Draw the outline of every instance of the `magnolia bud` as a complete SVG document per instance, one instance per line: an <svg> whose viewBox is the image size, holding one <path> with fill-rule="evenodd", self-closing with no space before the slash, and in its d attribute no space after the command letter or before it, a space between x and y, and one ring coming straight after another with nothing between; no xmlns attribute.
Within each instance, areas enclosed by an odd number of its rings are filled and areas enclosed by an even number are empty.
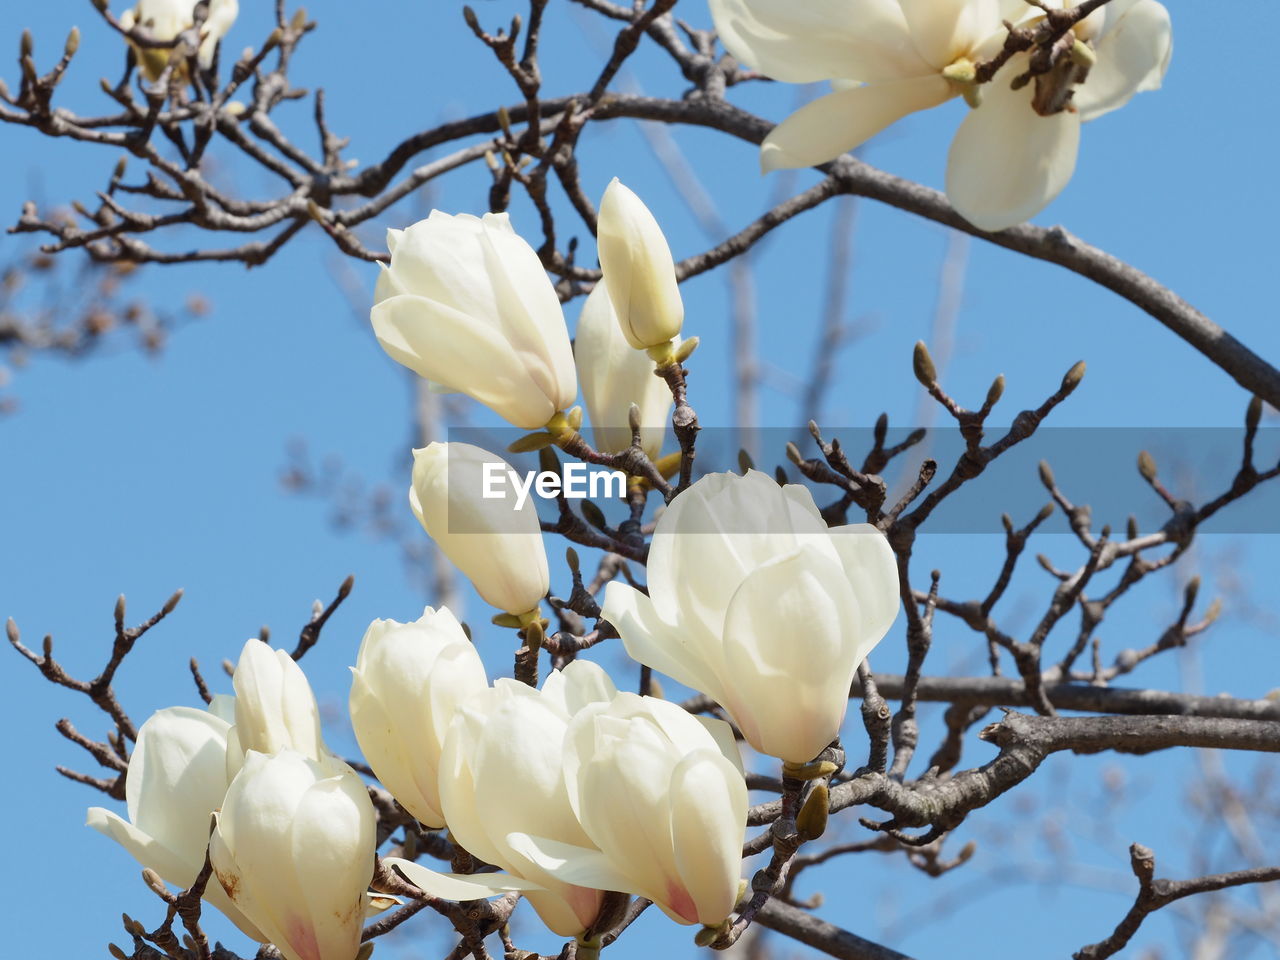
<svg viewBox="0 0 1280 960"><path fill-rule="evenodd" d="M516 616L536 611L550 584L538 515L532 502L512 489L510 466L500 457L471 444L437 442L416 451L409 503L427 532L488 603Z"/></svg>
<svg viewBox="0 0 1280 960"><path fill-rule="evenodd" d="M639 198L615 178L606 189L600 206L597 237L599 257L610 297L626 340L634 349L645 350L666 344L681 333L684 311L670 248L655 218Z"/></svg>
<svg viewBox="0 0 1280 960"><path fill-rule="evenodd" d="M445 392L465 392L519 428L542 428L554 415L570 406L578 392L572 354L560 302L533 248L515 233L506 214L487 214L481 218L433 211L430 217L403 230L389 230L387 239L392 261L380 272L370 319L378 341L389 355Z"/></svg>
<svg viewBox="0 0 1280 960"><path fill-rule="evenodd" d="M402 624L392 620L375 620L365 633L357 656L349 702L352 725L362 752L376 776L394 796L423 825L434 830L445 825L439 797L438 770L445 737L458 705L487 688L486 674L475 648L467 639L452 612L443 607L436 611L429 607L418 621Z"/></svg>
<svg viewBox="0 0 1280 960"><path fill-rule="evenodd" d="M374 869L376 815L363 780L345 764L331 759L320 762L287 749L273 755L251 751L227 791L209 847L209 856L219 885L239 908L289 960L355 957L359 949L368 887Z"/></svg>

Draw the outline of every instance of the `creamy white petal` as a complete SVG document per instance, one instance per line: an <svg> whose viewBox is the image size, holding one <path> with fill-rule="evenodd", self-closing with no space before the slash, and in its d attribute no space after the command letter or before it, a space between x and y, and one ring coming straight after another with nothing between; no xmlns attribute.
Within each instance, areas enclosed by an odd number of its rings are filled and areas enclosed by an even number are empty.
<svg viewBox="0 0 1280 960"><path fill-rule="evenodd" d="M308 682L300 667L285 651L273 649L259 639L251 638L244 645L234 674L236 733L240 748L270 754L288 748L316 761L327 755L320 729L319 709Z"/></svg>
<svg viewBox="0 0 1280 960"><path fill-rule="evenodd" d="M597 449L615 454L631 446L632 434L629 424L629 410L633 403L639 408L642 446L648 456L655 461L660 454L672 405L672 398L667 383L654 374L654 363L645 352L632 348L623 333L603 278L587 298L581 313L574 343L574 351L582 393Z"/></svg>
<svg viewBox="0 0 1280 960"><path fill-rule="evenodd" d="M725 661L736 681L724 704L750 744L760 751L792 762L807 763L837 736L845 713L849 678L857 663L852 661L859 620L858 606L841 566L809 546L761 566L745 580L728 608L725 627Z"/></svg>
<svg viewBox="0 0 1280 960"><path fill-rule="evenodd" d="M910 30L912 40L922 59L939 70L961 57L970 56L978 45L994 31L1001 28L1001 10L998 0L899 0L902 9Z"/></svg>
<svg viewBox="0 0 1280 960"><path fill-rule="evenodd" d="M359 948L367 890L374 869L376 817L364 783L352 771L316 782L303 795L295 813L290 831L292 842L289 851L310 918L310 926L323 960L350 960Z"/></svg>
<svg viewBox="0 0 1280 960"><path fill-rule="evenodd" d="M741 852L748 805L747 788L739 770L715 750L701 750L687 754L676 765L671 775L670 798L673 837L677 870L697 909L692 921L710 925L717 924L729 915L737 899Z"/></svg>
<svg viewBox="0 0 1280 960"><path fill-rule="evenodd" d="M1107 6L1106 30L1096 44L1097 59L1084 84L1075 90L1074 100L1082 121L1087 122L1123 106L1137 93L1159 89L1172 56L1172 36L1170 16L1166 8L1155 0L1137 0L1121 12L1109 9L1116 1Z"/></svg>
<svg viewBox="0 0 1280 960"><path fill-rule="evenodd" d="M946 175L947 198L961 215L980 230L996 231L1024 222L1043 210L1068 183L1074 170L1079 142L1080 115L1068 110L1043 118L1031 108L1032 84L1015 92L1004 79L986 85L982 105L970 111L951 144ZM1006 68L1010 78L1022 71L1017 57Z"/></svg>
<svg viewBox="0 0 1280 960"><path fill-rule="evenodd" d="M506 213L479 217L433 212L428 218L388 237L392 263L380 272L371 319L381 344L393 358L443 387L469 394L519 427L542 427L554 412L571 406L577 391L570 341L556 294L533 249L513 231Z"/></svg>
<svg viewBox="0 0 1280 960"><path fill-rule="evenodd" d="M803 83L838 77L866 81L893 79L927 73L927 65L920 59L911 40L902 11L895 0L806 0L802 3L791 0L710 0L711 13L723 44L740 61L779 81Z"/></svg>
<svg viewBox="0 0 1280 960"><path fill-rule="evenodd" d="M537 884L503 872L462 875L435 871L419 863L395 857L387 857L382 860L388 868L395 867L411 882L422 890L434 896L449 900L460 901L483 899L514 891L526 891L543 889Z"/></svg>
<svg viewBox="0 0 1280 960"><path fill-rule="evenodd" d="M535 503L530 498L518 507L511 483L498 484L499 497L486 497L486 470L492 465L504 478L511 467L500 457L471 444L437 442L416 451L409 503L428 534L469 579L487 603L519 616L537 608L550 583L547 562Z"/></svg>
<svg viewBox="0 0 1280 960"><path fill-rule="evenodd" d="M714 671L708 668L700 651L690 647L691 632L666 623L658 615L651 599L628 585L613 581L606 586L603 616L618 630L629 657L693 689L704 691L719 691L720 685Z"/></svg>
<svg viewBox="0 0 1280 960"><path fill-rule="evenodd" d="M378 778L406 809L429 828L445 826L438 790L439 755L458 704L488 688L485 672L477 652L448 608L427 609L418 621L403 624L387 620L374 621L366 632L356 659L349 705L353 729L367 761Z"/></svg>
<svg viewBox="0 0 1280 960"><path fill-rule="evenodd" d="M392 358L430 381L454 391L465 392L518 427L531 430L543 426L557 410L557 406L530 376L525 356L516 352L500 330L476 323L473 317L444 303L404 293L375 304L370 317L378 341Z"/></svg>
<svg viewBox="0 0 1280 960"><path fill-rule="evenodd" d="M873 525L863 523L831 528L832 541L840 555L841 562L858 603L860 617L859 630L874 644L882 638L896 619L900 609L899 582L896 557L885 536Z"/></svg>
<svg viewBox="0 0 1280 960"><path fill-rule="evenodd" d="M151 868L167 882L182 888L189 886L199 872L203 859L203 850L199 862L177 852L114 813L101 807L93 807L88 809L86 825L119 843L142 866Z"/></svg>
<svg viewBox="0 0 1280 960"><path fill-rule="evenodd" d="M110 811L99 807L89 808L86 825L120 843L140 865L152 869L166 882L179 889L189 887L203 866L204 848L200 850L199 859L188 859L167 847ZM218 909L248 936L260 942L265 942L267 938L230 900L220 886L215 882L207 885L203 899Z"/></svg>
<svg viewBox="0 0 1280 960"><path fill-rule="evenodd" d="M535 863L543 870L568 883L600 890L625 892L631 884L629 877L599 850L569 844L547 838L514 832L505 837L507 843L530 861Z"/></svg>
<svg viewBox="0 0 1280 960"><path fill-rule="evenodd" d="M199 61L201 66L207 69L212 65L213 55L217 44L227 33L237 17L239 9L237 0L211 0L204 28L204 36L199 49Z"/></svg>
<svg viewBox="0 0 1280 960"><path fill-rule="evenodd" d="M157 711L140 728L125 784L127 807L132 824L189 863L195 863L197 871L203 861L209 833L210 814L220 806L227 787L225 760L228 723L205 711L181 706Z"/></svg>
<svg viewBox="0 0 1280 960"><path fill-rule="evenodd" d="M669 747L649 723L601 716L596 722L597 739L591 757L582 764L580 778L582 824L589 836L608 858L624 870L629 880L627 891L670 905L675 901L677 911L683 915L686 897L676 869L670 818L663 815L669 808L670 773L674 762Z"/></svg>
<svg viewBox="0 0 1280 960"><path fill-rule="evenodd" d="M767 136L761 147L761 165L764 172L819 165L853 149L906 115L941 104L953 95L948 82L936 73L906 79L882 81L835 92L813 101L788 117Z"/></svg>
<svg viewBox="0 0 1280 960"><path fill-rule="evenodd" d="M620 330L633 349L642 350L668 343L680 334L684 313L671 252L665 237L654 216L634 192L614 178L606 189L600 205L597 235L598 254L609 298L616 314Z"/></svg>
<svg viewBox="0 0 1280 960"><path fill-rule="evenodd" d="M210 846L210 855L218 880L230 898L290 960L350 960L358 948L368 884L373 870L375 815L362 780L348 767L335 759L318 762L287 748L270 757L251 749L246 755L244 766L230 786Z"/></svg>

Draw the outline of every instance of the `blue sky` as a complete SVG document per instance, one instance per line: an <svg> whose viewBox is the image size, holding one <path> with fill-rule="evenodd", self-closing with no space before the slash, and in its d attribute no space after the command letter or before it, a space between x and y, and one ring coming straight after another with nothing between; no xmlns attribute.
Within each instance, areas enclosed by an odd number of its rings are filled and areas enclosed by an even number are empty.
<svg viewBox="0 0 1280 960"><path fill-rule="evenodd" d="M177 586L187 593L174 618L145 639L120 676L119 691L135 719L166 705L195 702L185 663L194 654L228 691L215 666L267 623L279 639L296 634L316 597L326 600L349 572L357 586L304 664L329 715L331 744L353 750L344 715L350 665L365 624L377 616L413 620L429 598L406 573L395 547L333 526L327 504L286 492L279 481L294 440L399 497L407 483L412 385L378 347L338 281L350 275L372 291L373 267L342 262L324 237L309 229L262 270L220 265L150 270L136 285L156 304L177 304L197 290L211 300L212 313L177 332L159 359L125 348L76 364L37 355L12 383L22 408L0 422L0 616L14 616L30 646L47 632L71 673L89 676L107 656L115 595L127 594L131 622L151 614ZM1176 53L1164 88L1085 128L1079 169L1070 186L1037 222L1059 223L1165 281L1265 357L1280 358L1280 331L1269 289L1276 262L1272 42L1280 17L1274 4L1242 0L1227 18L1213 5L1173 1ZM1171 875L1189 871L1195 817L1183 799L1194 756L1110 757L1050 761L1031 788L975 814L951 843L980 842L969 867L930 881L893 858L867 853L805 883L826 895L822 916L925 957L954 955L955 943L987 943L997 902L1002 956L1061 955L1107 933L1131 901L1126 846L1135 839L1152 846ZM1069 273L975 241L970 243L946 387L976 405L998 372L1009 379L995 422L1042 400L1076 359L1090 364L1083 387L1054 415L1058 426L1151 428L1238 426L1248 397L1223 374L1137 308ZM53 764L85 768L80 752L52 730L63 714L94 736L103 731L96 714L10 654L0 679L11 756L5 891L28 920L10 935L13 953L46 953L51 928L65 954L97 955L119 932L121 910L153 923L162 914L124 852L81 825L95 795L56 776ZM294 61L294 83L327 86L330 124L353 142L347 155L371 163L409 132L517 99L453 4L377 0L312 8L320 24ZM911 344L930 337L948 231L866 201L857 207L848 312L861 334L841 351L824 421L833 430L869 426L882 410L900 425L918 416L920 390L910 373ZM1156 661L1133 682L1180 687L1198 662L1203 689L1257 697L1280 684L1271 589L1280 565L1275 536L1210 536L1177 567L1178 579L1203 571L1206 596L1227 593L1227 612L1194 661ZM776 231L754 260L760 351L768 376L759 407L761 424L786 427L801 418L793 385L809 373L825 290L833 203ZM0 220L16 220L22 200L90 201L117 159L113 152L0 127ZM588 126L580 156L589 196L617 175L647 200L681 257L711 245L632 122ZM85 35L59 101L82 114L108 109L96 80L118 74L123 51L86 3L50 0L7 17L12 44L27 25L45 66L75 23ZM703 338L692 365L691 398L705 426L731 423L729 307L723 271L686 283L687 334ZM741 228L770 204L777 182L758 176L754 148L705 131L676 131L674 135L730 229ZM554 0L544 36L545 90L554 95L585 89L614 27ZM940 187L948 141L965 108L955 103L898 124L865 149L869 162ZM916 570L944 569L943 591L963 598L988 584L1002 551L997 535L926 536ZM1144 584L1102 635L1108 651L1151 643L1176 612L1175 577ZM367 237L371 244L427 207L482 213L488 174L476 165L388 212ZM982 672L985 652L963 626L942 624L927 672ZM631 62L630 79L652 94L679 96L685 85L647 43ZM1045 575L1031 566L1006 602L1007 624L1026 627L1047 595ZM652 916L616 950L639 957L644 941L692 952L691 933ZM795 88L760 84L731 92L736 102L778 120L797 102ZM248 2L227 43L231 53L266 36L269 4ZM265 174L231 161L215 174L248 196L279 189ZM1113 815L1099 816L1102 770L1124 768L1130 789ZM510 669L511 634L486 627L476 633L492 671ZM878 670L900 673L904 659L901 620L872 659ZM1032 546L1064 566L1080 558L1071 539L1049 534ZM1130 484L1135 450L1098 459L1096 472ZM1134 942L1171 946L1185 929L1159 917ZM279 121L310 146L309 105L285 105ZM511 0L477 2L482 22L496 28L522 7ZM1057 822L1077 871L1058 871L1044 823ZM997 533L1001 503L978 500L976 524ZM29 238L0 236L0 263L30 249ZM680 15L704 27L710 18L699 0L681 0ZM511 211L516 228L536 237L533 211L518 202ZM472 595L462 615L478 626L490 615ZM418 955L409 937L379 953ZM960 905L931 919L931 897ZM439 945L426 923L415 924L430 953ZM983 761L989 748L971 741L966 760ZM178 249L200 241L189 233L169 239ZM607 650L600 662L620 669L622 655ZM92 891L69 912L66 897ZM818 177L801 171L796 190ZM861 831L846 814L843 833Z"/></svg>

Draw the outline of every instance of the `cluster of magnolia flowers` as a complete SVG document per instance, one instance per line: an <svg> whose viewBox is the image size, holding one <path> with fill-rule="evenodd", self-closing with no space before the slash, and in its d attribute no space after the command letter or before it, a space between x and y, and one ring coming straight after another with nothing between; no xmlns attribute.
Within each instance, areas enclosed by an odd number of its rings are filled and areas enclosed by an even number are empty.
<svg viewBox="0 0 1280 960"><path fill-rule="evenodd" d="M620 916L609 892L647 898L678 923L722 929L739 900L748 790L734 733L796 774L838 737L856 668L893 622L899 603L895 560L883 535L867 524L828 528L808 490L755 472L706 475L670 501L657 520L649 555L647 593L618 582L606 587L602 615L616 627L630 657L716 700L733 722L701 717L661 698L620 692L601 667L578 659L549 675L540 689L511 679L488 680L478 652L452 611L428 608L417 622L374 621L358 648L349 701L351 722L369 769L424 828L447 829L454 842L486 866L480 873L444 873L398 857L384 862L425 893L451 900L473 900L515 891L528 900L549 929L591 948ZM362 778L323 744L315 699L299 666L287 654L250 639L233 674L234 697L216 696L206 711L178 706L157 712L141 728L126 780L128 819L92 808L88 823L122 843L140 862L174 885L189 886L208 857L216 880L204 895L250 937L275 944L291 960L352 960L359 952L364 918L394 902L373 890L377 818ZM518 425L567 432L575 389L566 326L550 281L505 218L434 215L391 237L391 265L381 275L372 322L388 353L439 382L464 388ZM655 371L677 360L682 311L670 252L654 218L636 196L615 180L601 204L600 252L605 277L580 319L578 359L585 383L584 336L592 375L606 382L605 401L587 404L607 430L619 403L634 404ZM536 513L480 498L479 467L497 456L467 444L448 443L417 451L409 500L427 530L486 600L519 626L539 624L549 571ZM464 358L485 363L489 376L467 379L455 369ZM452 339L457 352L442 362L433 347Z"/></svg>
<svg viewBox="0 0 1280 960"><path fill-rule="evenodd" d="M592 947L619 917L608 892L648 898L676 922L720 928L738 904L748 795L735 734L794 776L838 738L855 670L893 623L900 605L896 561L883 535L867 523L828 528L807 489L751 472L702 476L659 513L647 559L647 589L609 582L601 611L633 659L715 700L733 723L696 716L660 698L620 692L599 665L575 660L536 687L507 678L489 682L475 646L450 610L428 608L417 622L374 621L358 649L349 703L352 725L369 767L394 798L427 829L443 829L483 867L464 876L389 857L387 863L422 892L455 901L519 892L553 931ZM1009 0L710 0L721 38L736 57L783 81L833 80L838 90L796 113L771 133L761 149L766 169L819 163L855 146L904 114L962 95L973 108L953 144L947 193L970 221L992 230L1032 216L1063 187L1074 164L1079 125L1158 85L1169 57L1168 15L1156 0L1116 0L1073 26L1065 68L1018 85L1027 54L1013 55L996 82L978 84L977 64L999 51L1009 28L1034 25L1050 8ZM387 236L391 259L378 278L371 324L386 353L442 390L464 392L529 434L523 445L583 449L580 387L597 449L605 455L638 449L657 473L672 397L669 383L697 342L681 339L684 312L670 249L652 213L615 179L600 203L597 238L602 277L584 304L572 344L557 293L535 252L502 214L432 216ZM395 902L373 890L377 817L363 779L324 745L315 698L299 666L285 654L250 639L233 674L234 697L215 696L206 711L178 706L157 712L140 728L126 779L127 819L94 807L88 820L169 883L189 887L209 859L215 877L204 897L253 939L275 944L289 960L352 960L359 954L364 919ZM436 443L415 452L409 503L429 535L508 625L538 632L550 576L534 503L483 494L485 470L505 460L471 444ZM142 0L128 21L170 38L192 24L189 0ZM235 0L212 0L201 36L202 65L236 14Z"/></svg>

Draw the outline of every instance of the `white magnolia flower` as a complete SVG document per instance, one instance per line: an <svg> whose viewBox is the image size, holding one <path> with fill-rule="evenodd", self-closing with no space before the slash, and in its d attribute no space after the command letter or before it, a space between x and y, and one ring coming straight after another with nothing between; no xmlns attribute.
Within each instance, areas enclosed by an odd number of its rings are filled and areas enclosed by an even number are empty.
<svg viewBox="0 0 1280 960"><path fill-rule="evenodd" d="M182 889L189 887L203 866L210 835L211 816L222 804L228 785L226 756L229 722L213 713L186 707L174 707L158 711L141 725L125 782L128 821L107 809L95 806L88 811L87 824L121 844L141 865L155 871L166 882ZM204 899L219 909L246 934L262 943L268 939L232 902L216 882L206 886Z"/></svg>
<svg viewBox="0 0 1280 960"><path fill-rule="evenodd" d="M120 23L127 31L137 25L144 28L157 40L170 41L194 23L193 12L198 3L193 0L140 0L135 7L121 14ZM198 52L199 63L205 70L211 66L216 45L229 30L238 15L238 0L209 0L207 16L201 30L201 41ZM157 79L167 63L171 52L167 49L135 48L141 65L149 80Z"/></svg>
<svg viewBox="0 0 1280 960"><path fill-rule="evenodd" d="M487 689L487 679L480 658L451 611L442 606L438 611L428 607L418 621L403 624L390 620L375 620L368 628L358 652L349 701L352 725L361 749L375 775L415 818L431 829L446 826L439 797L438 772L445 736L458 706Z"/></svg>
<svg viewBox="0 0 1280 960"><path fill-rule="evenodd" d="M208 851L218 883L236 905L289 960L354 960L359 949L368 887L374 868L376 816L365 785L356 773L336 759L318 761L287 748L272 756L249 750L242 768L229 786Z"/></svg>
<svg viewBox="0 0 1280 960"><path fill-rule="evenodd" d="M600 205L597 234L599 260L622 332L631 346L639 350L662 347L680 334L684 315L683 303L679 292L672 255L665 237L654 216L637 195L614 178L606 189Z"/></svg>
<svg viewBox="0 0 1280 960"><path fill-rule="evenodd" d="M485 602L518 616L534 612L549 588L549 575L539 520L531 498L517 506L517 494L506 478L511 467L500 457L471 444L437 442L416 450L409 504L434 542L470 580ZM493 482L494 469L503 482ZM486 489L497 495L484 496Z"/></svg>
<svg viewBox="0 0 1280 960"><path fill-rule="evenodd" d="M522 889L545 924L559 936L578 936L589 928L600 912L602 892L561 878L539 864L540 855L523 838L533 836L575 847L594 848L575 813L565 778L565 739L572 717L591 703L610 700L617 691L601 669L582 660L550 675L540 691L509 679L498 679L491 689L462 703L447 737L440 767L440 799L449 831L468 852L505 872L462 876L438 873L420 865L394 860L410 880L429 893L451 899L472 899Z"/></svg>
<svg viewBox="0 0 1280 960"><path fill-rule="evenodd" d="M654 363L645 353L632 349L625 337L602 279L587 298L581 313L574 342L574 349L583 396L596 447L603 452L617 453L631 446L632 433L629 424L629 411L633 403L639 407L642 445L649 458L656 461L659 457L672 405L671 389L654 372Z"/></svg>
<svg viewBox="0 0 1280 960"><path fill-rule="evenodd" d="M740 760L731 729L722 721L693 717L673 702L621 692L608 701L590 704L575 715L565 741L565 777L572 806L593 847L582 847L537 836L510 836L509 840L554 876L573 883L647 897L678 923L717 925L729 915L738 897L748 798Z"/></svg>
<svg viewBox="0 0 1280 960"><path fill-rule="evenodd" d="M446 391L466 393L517 427L538 429L574 402L577 390L571 347L559 300L533 248L514 232L507 214L455 215L433 211L428 218L402 230L387 231L392 262L380 272L370 319L379 343L392 358Z"/></svg>
<svg viewBox="0 0 1280 960"><path fill-rule="evenodd" d="M288 748L316 761L330 756L321 736L319 709L313 692L301 668L286 651L272 648L261 640L252 637L245 644L233 675L234 698L234 726L229 732L227 750L228 777L234 777L243 762L244 754L251 750L270 755Z"/></svg>
<svg viewBox="0 0 1280 960"><path fill-rule="evenodd" d="M746 476L710 473L672 501L657 523L648 560L648 596L617 581L607 586L603 614L620 632L629 656L720 702L755 749L797 764L811 761L839 733L855 669L891 626L899 608L897 566L886 540L872 525L856 524L828 529L807 489L799 484L780 487L772 478L752 469Z"/></svg>
<svg viewBox="0 0 1280 960"><path fill-rule="evenodd" d="M1013 91L1011 81L1026 70L1029 55L1016 55L987 83L974 90L972 65L1000 51L1006 35L1003 18L1024 25L1044 13L1019 0L777 0L709 0L723 44L739 59L780 81L803 82L831 79L837 90L799 109L771 132L762 145L761 161L765 171L820 164L852 149L901 118L966 93L981 104L969 112L951 146L947 170L947 197L963 216L980 229L999 230L1021 222L1041 211L1065 186L1074 171L1081 123L1121 106L1137 92L1160 87L1173 46L1168 12L1155 0L1114 0L1075 28L1078 38L1089 45L1097 63L1083 75L1046 77ZM1038 90L1045 101L1054 82L1070 87L1074 79L1078 84L1042 115L1032 104Z"/></svg>

